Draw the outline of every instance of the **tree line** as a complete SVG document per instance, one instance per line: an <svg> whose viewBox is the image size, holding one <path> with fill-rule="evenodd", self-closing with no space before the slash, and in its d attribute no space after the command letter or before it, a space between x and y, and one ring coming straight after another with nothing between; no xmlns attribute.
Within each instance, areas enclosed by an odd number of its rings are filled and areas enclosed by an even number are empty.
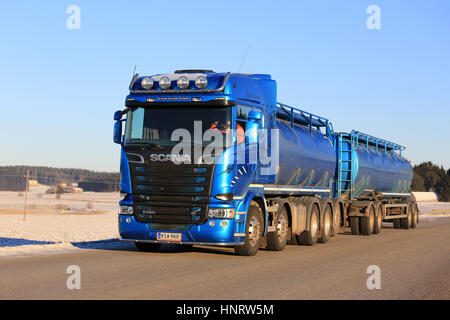
<svg viewBox="0 0 450 320"><path fill-rule="evenodd" d="M99 172L83 169L60 168L29 166L0 166L0 190L5 191L24 191L26 182L25 179L26 171L29 170L31 180L37 180L40 184L49 185L57 185L63 183L71 183L75 182L86 191L105 192L119 191L119 185L120 177L119 173ZM443 167L439 167L431 162L425 162L418 165L414 166L414 175L411 187L411 191L432 191L438 194L440 201L450 201L450 169L446 171Z"/></svg>
<svg viewBox="0 0 450 320"><path fill-rule="evenodd" d="M57 168L38 166L0 166L0 190L5 191L24 191L26 183L26 172L29 171L29 180L38 180L38 183L46 185L57 185L63 183L76 183L86 191L105 192L119 191L120 173L100 172L83 169L61 168Z"/></svg>
<svg viewBox="0 0 450 320"><path fill-rule="evenodd" d="M414 175L411 187L411 191L415 191L419 192L421 191L430 192L428 191L436 192L438 196L440 201L450 201L450 169L446 171L444 168L433 164L432 162L425 162L418 165L414 166Z"/></svg>

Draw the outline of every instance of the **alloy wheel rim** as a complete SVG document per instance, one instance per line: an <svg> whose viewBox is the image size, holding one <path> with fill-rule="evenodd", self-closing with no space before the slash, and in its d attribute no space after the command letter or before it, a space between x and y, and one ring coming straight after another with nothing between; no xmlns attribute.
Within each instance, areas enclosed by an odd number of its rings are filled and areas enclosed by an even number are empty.
<svg viewBox="0 0 450 320"><path fill-rule="evenodd" d="M256 217L252 217L249 224L249 241L251 245L255 245L259 238L260 228L260 224L257 218Z"/></svg>
<svg viewBox="0 0 450 320"><path fill-rule="evenodd" d="M374 215L373 210L372 208L369 214L369 230L372 230L374 226Z"/></svg>
<svg viewBox="0 0 450 320"><path fill-rule="evenodd" d="M284 215L281 215L278 220L277 229L277 233L279 238L282 239L286 237L287 233L287 220Z"/></svg>
<svg viewBox="0 0 450 320"><path fill-rule="evenodd" d="M382 222L382 215L381 210L378 210L377 221L378 227L381 228Z"/></svg>
<svg viewBox="0 0 450 320"><path fill-rule="evenodd" d="M318 226L317 215L315 214L312 215L311 226L311 232L313 236L316 235L318 228Z"/></svg>
<svg viewBox="0 0 450 320"><path fill-rule="evenodd" d="M330 213L326 214L324 224L324 232L326 236L330 231L331 227L331 223L330 214L328 214Z"/></svg>

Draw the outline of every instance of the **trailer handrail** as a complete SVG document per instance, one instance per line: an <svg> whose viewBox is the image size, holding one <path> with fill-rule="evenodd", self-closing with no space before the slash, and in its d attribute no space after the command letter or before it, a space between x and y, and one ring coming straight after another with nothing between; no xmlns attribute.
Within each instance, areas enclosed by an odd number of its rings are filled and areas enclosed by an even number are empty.
<svg viewBox="0 0 450 320"><path fill-rule="evenodd" d="M394 142L393 142L372 136L355 130L352 130L349 134L351 140L357 145L361 144L365 144L368 148L370 144L378 149L384 149L385 152L390 151L394 152L398 150L401 157L403 151L407 148Z"/></svg>
<svg viewBox="0 0 450 320"><path fill-rule="evenodd" d="M277 104L278 110L285 112L289 116L291 127L293 127L295 120L296 120L302 124L306 125L310 128L310 132L312 131L312 127L321 128L326 128L326 136L331 137L334 133L333 127L331 121L325 118L297 108L278 102Z"/></svg>

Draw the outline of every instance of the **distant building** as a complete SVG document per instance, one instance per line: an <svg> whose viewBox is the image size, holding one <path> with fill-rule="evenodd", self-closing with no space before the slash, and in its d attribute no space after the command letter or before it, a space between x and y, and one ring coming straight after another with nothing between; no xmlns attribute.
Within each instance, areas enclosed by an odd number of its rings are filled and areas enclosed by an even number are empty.
<svg viewBox="0 0 450 320"><path fill-rule="evenodd" d="M439 200L437 193L433 192L412 192L417 202L438 202Z"/></svg>
<svg viewBox="0 0 450 320"><path fill-rule="evenodd" d="M29 180L28 183L29 183L29 187L33 187L38 186L38 181L36 180Z"/></svg>
<svg viewBox="0 0 450 320"><path fill-rule="evenodd" d="M68 188L64 188L64 193L82 193L83 191L83 189L78 187L66 187Z"/></svg>
<svg viewBox="0 0 450 320"><path fill-rule="evenodd" d="M48 189L47 189L45 193L48 194L55 194L56 192L56 186L52 186Z"/></svg>

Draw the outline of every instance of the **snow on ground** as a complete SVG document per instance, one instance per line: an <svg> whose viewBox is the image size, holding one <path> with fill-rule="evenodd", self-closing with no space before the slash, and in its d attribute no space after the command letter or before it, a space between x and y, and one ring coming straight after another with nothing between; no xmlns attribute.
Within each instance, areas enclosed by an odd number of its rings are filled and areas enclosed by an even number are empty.
<svg viewBox="0 0 450 320"><path fill-rule="evenodd" d="M94 192L72 193L65 193L61 195L61 199L56 199L56 194L46 194L45 192L50 186L40 185L35 187L30 187L30 190L27 194L27 211L30 213L40 213L55 210L60 212L65 211L81 211L85 210L108 211L117 210L120 197L118 192ZM25 196L24 192L0 191L0 213L23 212L25 201Z"/></svg>
<svg viewBox="0 0 450 320"><path fill-rule="evenodd" d="M25 200L24 193L16 192L0 192L0 251L8 247L31 246L41 246L62 243L74 243L118 238L117 219L119 193L104 193L86 192L75 194L62 194L61 199L56 199L56 194L44 194L48 187L41 185L37 187L31 187L27 195L27 209L24 221L24 206Z"/></svg>
<svg viewBox="0 0 450 320"><path fill-rule="evenodd" d="M429 218L446 217L450 217L450 203L446 202L418 202L418 206L420 214L420 218Z"/></svg>
<svg viewBox="0 0 450 320"><path fill-rule="evenodd" d="M91 215L43 215L35 214L27 216L25 221L23 221L23 216L16 214L0 214L0 247L14 245L12 246L31 244L48 244L62 242L74 242L91 241L118 238L118 221L117 212L112 212L108 213Z"/></svg>

